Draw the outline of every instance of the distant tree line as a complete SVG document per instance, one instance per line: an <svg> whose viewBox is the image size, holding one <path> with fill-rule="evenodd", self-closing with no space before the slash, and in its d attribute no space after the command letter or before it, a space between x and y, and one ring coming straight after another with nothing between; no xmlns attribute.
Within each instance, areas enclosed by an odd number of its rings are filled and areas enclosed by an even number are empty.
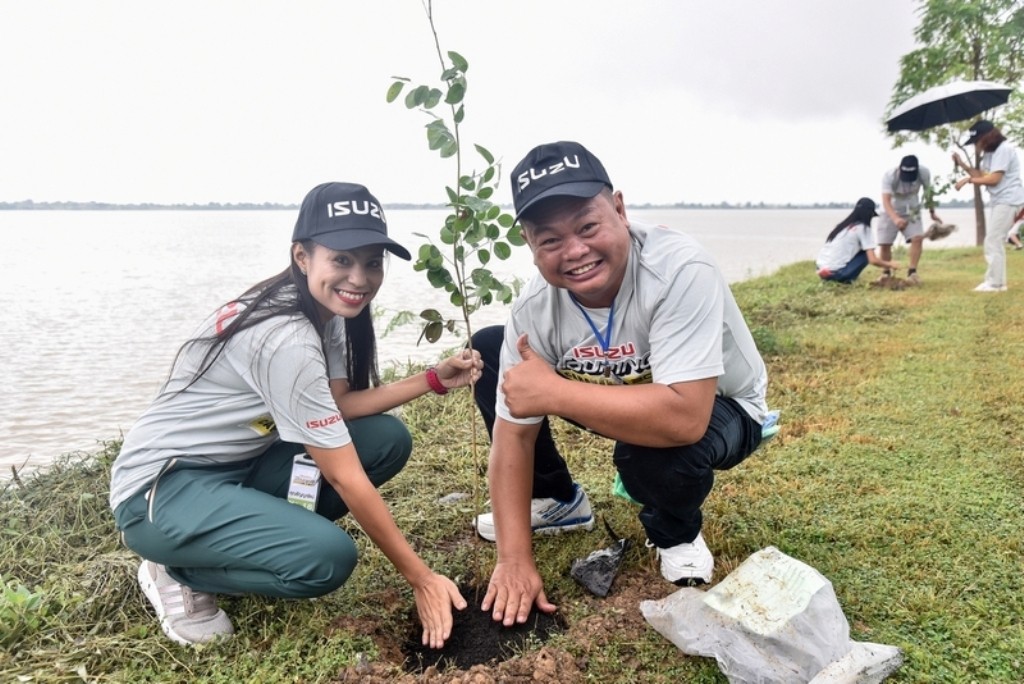
<svg viewBox="0 0 1024 684"><path fill-rule="evenodd" d="M135 203L123 204L91 201L87 202L62 201L56 202L36 202L29 199L15 202L0 202L0 210L204 210L270 210L297 209L298 205L294 204L256 203L222 203L212 202L204 204L179 204Z"/></svg>
<svg viewBox="0 0 1024 684"><path fill-rule="evenodd" d="M223 203L213 202L202 204L173 204L139 203L122 204L90 201L86 202L61 201L57 202L36 202L31 199L14 202L0 202L0 211L7 210L155 210L204 211L281 210L297 210L298 204L258 203ZM805 204L756 202L732 203L727 202L705 203L678 202L669 204L630 204L628 208L639 209L801 209L842 209L851 207L850 202L834 202ZM394 210L417 210L446 209L442 204L391 203L386 208ZM949 208L963 208L973 206L973 201L956 199L944 202L940 205Z"/></svg>

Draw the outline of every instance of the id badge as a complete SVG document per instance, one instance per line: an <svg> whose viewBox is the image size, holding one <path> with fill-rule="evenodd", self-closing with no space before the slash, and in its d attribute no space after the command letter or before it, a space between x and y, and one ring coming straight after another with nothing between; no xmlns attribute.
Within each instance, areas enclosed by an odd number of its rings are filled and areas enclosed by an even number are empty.
<svg viewBox="0 0 1024 684"><path fill-rule="evenodd" d="M315 512L319 493L321 474L314 461L304 453L294 455L287 500L290 502Z"/></svg>

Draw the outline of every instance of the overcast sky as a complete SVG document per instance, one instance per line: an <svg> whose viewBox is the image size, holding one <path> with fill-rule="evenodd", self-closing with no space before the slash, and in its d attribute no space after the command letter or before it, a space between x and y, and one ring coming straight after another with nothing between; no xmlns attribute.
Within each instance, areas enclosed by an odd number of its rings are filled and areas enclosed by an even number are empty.
<svg viewBox="0 0 1024 684"><path fill-rule="evenodd" d="M425 116L384 100L393 74L435 84L440 69L421 0L177 0L173 2L0 0L0 55L3 101L0 111L0 201L97 201L122 203L299 202L309 188L328 179L362 182L384 202L444 202L444 184L453 184L455 167L426 148ZM470 63L464 141L486 146L504 161L506 173L535 144L561 139L576 139L600 157L628 203L715 202L846 202L863 195L879 198L881 174L911 150L938 174L952 170L945 151L920 144L893 151L881 120L904 54L914 48L915 3L910 0L434 0L435 21L443 49L461 52ZM511 199L506 178L497 199Z"/></svg>

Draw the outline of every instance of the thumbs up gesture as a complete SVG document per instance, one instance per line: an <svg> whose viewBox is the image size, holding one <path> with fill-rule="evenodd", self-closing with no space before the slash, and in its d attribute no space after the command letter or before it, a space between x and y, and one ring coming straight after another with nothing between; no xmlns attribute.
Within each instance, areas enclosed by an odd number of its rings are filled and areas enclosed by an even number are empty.
<svg viewBox="0 0 1024 684"><path fill-rule="evenodd" d="M516 343L517 350L524 361L537 358L536 354L529 345L528 334L524 333L517 340L517 345Z"/></svg>
<svg viewBox="0 0 1024 684"><path fill-rule="evenodd" d="M530 347L527 334L523 334L517 339L516 348L523 360L508 370L504 375L501 387L504 394L506 403L513 417L520 418L546 415L552 412L549 403L553 395L554 384L562 380L550 365Z"/></svg>

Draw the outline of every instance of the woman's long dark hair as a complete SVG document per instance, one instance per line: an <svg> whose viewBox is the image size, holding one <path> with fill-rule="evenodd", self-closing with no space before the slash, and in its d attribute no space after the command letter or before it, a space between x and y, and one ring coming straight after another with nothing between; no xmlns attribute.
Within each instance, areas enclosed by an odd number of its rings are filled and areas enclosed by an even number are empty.
<svg viewBox="0 0 1024 684"><path fill-rule="evenodd" d="M858 200L852 212L844 219L831 231L826 240L826 244L830 242L841 232L852 225L860 223L870 227L871 219L876 215L876 206L873 200L865 197Z"/></svg>
<svg viewBox="0 0 1024 684"><path fill-rule="evenodd" d="M292 254L290 266L280 273L253 285L240 296L226 305L236 303L244 305L228 324L209 335L189 339L178 350L175 363L187 347L194 344L208 345L198 370L187 384L178 391L183 391L200 379L212 366L223 351L228 341L236 334L274 317L290 317L300 313L312 324L325 349L326 326L321 317L319 306L309 289L307 282ZM371 311L368 305L355 318L345 318L347 373L350 389L358 390L380 385L376 352L376 341ZM320 246L311 240L299 242L309 255Z"/></svg>

